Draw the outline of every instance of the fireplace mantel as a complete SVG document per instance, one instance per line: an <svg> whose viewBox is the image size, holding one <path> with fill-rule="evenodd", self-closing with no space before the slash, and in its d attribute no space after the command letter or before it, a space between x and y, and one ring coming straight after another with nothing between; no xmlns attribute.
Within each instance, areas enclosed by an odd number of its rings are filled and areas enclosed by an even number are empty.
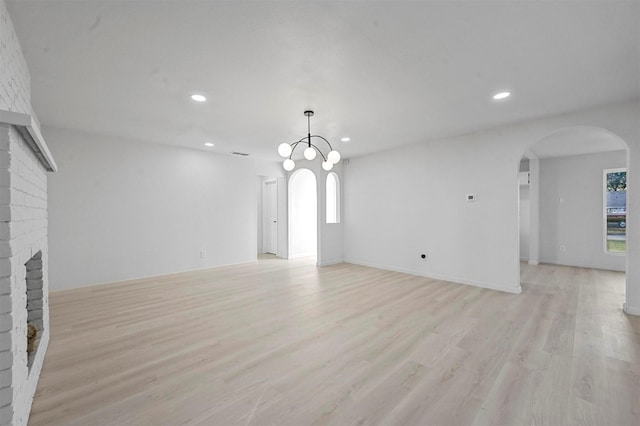
<svg viewBox="0 0 640 426"><path fill-rule="evenodd" d="M7 124L15 126L27 143L36 154L47 171L52 172L57 171L57 165L42 135L36 122L30 114L21 113L10 111L0 109L0 124Z"/></svg>

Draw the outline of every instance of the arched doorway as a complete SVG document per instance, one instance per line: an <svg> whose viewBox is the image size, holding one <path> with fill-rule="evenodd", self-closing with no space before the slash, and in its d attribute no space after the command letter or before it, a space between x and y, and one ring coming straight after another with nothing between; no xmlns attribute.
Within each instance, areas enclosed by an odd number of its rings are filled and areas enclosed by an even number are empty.
<svg viewBox="0 0 640 426"><path fill-rule="evenodd" d="M543 263L626 272L627 261L624 251L618 249L626 242L623 228L612 230L607 215L609 200L622 197L608 197L606 188L607 170L626 170L629 156L628 146L621 138L601 128L586 126L576 126L556 130L533 143L523 155L518 168L519 196L519 227L520 259L532 265ZM526 285L526 279L523 275L531 269L527 267L521 270L521 284ZM612 250L611 239L615 240L616 251ZM622 209L626 212L626 204Z"/></svg>
<svg viewBox="0 0 640 426"><path fill-rule="evenodd" d="M308 169L297 169L291 176L289 180L289 259L304 257L317 256L317 234L318 230L317 211L317 184L315 174Z"/></svg>

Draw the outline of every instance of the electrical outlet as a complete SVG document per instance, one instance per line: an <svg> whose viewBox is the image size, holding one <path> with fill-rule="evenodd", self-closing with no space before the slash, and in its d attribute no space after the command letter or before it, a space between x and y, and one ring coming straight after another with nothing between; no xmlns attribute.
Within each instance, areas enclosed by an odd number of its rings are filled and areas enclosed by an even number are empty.
<svg viewBox="0 0 640 426"><path fill-rule="evenodd" d="M564 253L566 252L566 248L565 244L561 244L560 247L560 252Z"/></svg>
<svg viewBox="0 0 640 426"><path fill-rule="evenodd" d="M201 252L200 250L200 257L201 259L205 259L207 255L207 254L206 250L202 250Z"/></svg>

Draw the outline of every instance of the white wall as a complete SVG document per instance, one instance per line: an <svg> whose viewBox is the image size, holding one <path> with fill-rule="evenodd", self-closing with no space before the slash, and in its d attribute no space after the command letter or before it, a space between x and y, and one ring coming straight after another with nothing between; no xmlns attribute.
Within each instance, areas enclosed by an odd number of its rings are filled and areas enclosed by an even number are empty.
<svg viewBox="0 0 640 426"><path fill-rule="evenodd" d="M49 189L50 279L52 289L61 289L147 276L253 261L257 252L256 165L252 159L179 148L53 128L45 128L43 132L59 165L59 173L51 176ZM206 251L206 258L201 258L200 251Z"/></svg>
<svg viewBox="0 0 640 426"><path fill-rule="evenodd" d="M640 173L633 172L640 164L640 107L636 101L537 120L469 135L424 143L353 159L345 169L344 185L345 255L346 261L440 278L452 281L515 292L520 292L518 205L518 171L521 158L527 149L556 130L576 126L595 126L614 133L630 145L629 185L640 188ZM639 196L629 204L629 258L627 302L632 309L640 306L640 223L632 212L640 211ZM477 194L477 202L465 202L465 194ZM420 254L426 252L430 257L425 261L420 260Z"/></svg>
<svg viewBox="0 0 640 426"><path fill-rule="evenodd" d="M603 211L603 169L626 167L626 151L618 151L604 153L543 159L540 160L540 256L542 262L549 263L625 271L625 256L606 254L603 247L604 230ZM561 245L566 249L561 252Z"/></svg>
<svg viewBox="0 0 640 426"><path fill-rule="evenodd" d="M518 266L517 229L517 177L519 158L513 159L505 152L491 147L492 141L488 134L475 144L471 137L439 143L413 145L404 148L355 159L345 169L344 190L345 261L434 277L452 281L515 292L519 292L519 280L514 278ZM466 194L476 194L476 202L466 202ZM427 253L427 261L420 258L421 253ZM508 195L513 197L509 204ZM511 247L510 253L504 247Z"/></svg>

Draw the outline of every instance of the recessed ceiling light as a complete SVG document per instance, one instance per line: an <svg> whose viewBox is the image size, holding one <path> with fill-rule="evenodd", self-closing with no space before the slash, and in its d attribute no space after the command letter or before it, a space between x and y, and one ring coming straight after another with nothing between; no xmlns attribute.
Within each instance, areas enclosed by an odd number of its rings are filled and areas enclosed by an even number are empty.
<svg viewBox="0 0 640 426"><path fill-rule="evenodd" d="M216 145L213 144L215 143L207 142L203 144L208 147L212 147Z"/></svg>
<svg viewBox="0 0 640 426"><path fill-rule="evenodd" d="M191 97L191 99L197 102L204 102L208 99L203 95L199 94L192 94Z"/></svg>
<svg viewBox="0 0 640 426"><path fill-rule="evenodd" d="M493 97L494 100L499 100L504 99L510 96L512 94L509 92L502 92L495 94Z"/></svg>
<svg viewBox="0 0 640 426"><path fill-rule="evenodd" d="M344 142L349 142L350 140L350 138L348 137L345 137L341 138L341 141Z"/></svg>

